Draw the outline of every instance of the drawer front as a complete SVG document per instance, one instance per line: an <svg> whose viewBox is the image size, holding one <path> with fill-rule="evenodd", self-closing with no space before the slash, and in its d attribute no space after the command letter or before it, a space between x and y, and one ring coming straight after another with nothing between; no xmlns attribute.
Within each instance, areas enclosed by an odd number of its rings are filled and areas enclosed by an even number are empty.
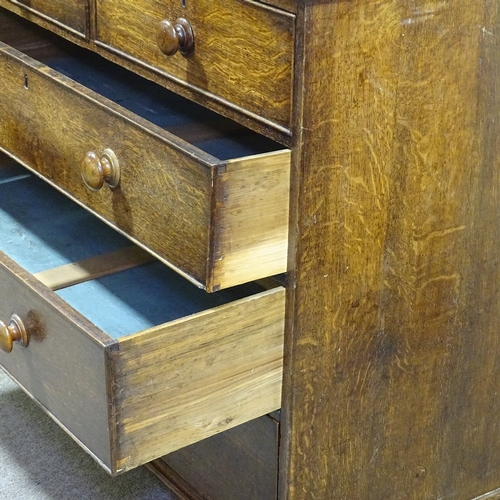
<svg viewBox="0 0 500 500"><path fill-rule="evenodd" d="M0 5L25 17L31 19L33 14L39 15L44 19L55 24L60 27L67 28L80 34L87 34L88 0L0 0Z"/></svg>
<svg viewBox="0 0 500 500"><path fill-rule="evenodd" d="M250 114L255 118L268 121L285 130L290 130L292 87L292 71L295 16L260 3L247 0L201 0L182 2L178 0L97 0L97 42L153 69L166 77L185 84L211 98ZM178 18L186 19L192 27L194 42L191 52L185 55L179 51L168 57L160 50L157 39L160 22L168 20L169 26L175 26Z"/></svg>
<svg viewBox="0 0 500 500"><path fill-rule="evenodd" d="M14 313L20 316L30 336L30 344L25 348L15 345L11 353L0 353L0 366L16 380L46 411L111 473L120 473L262 415L280 406L284 303L284 290L278 289L209 310L114 341L107 336L47 288L1 253L0 258L1 295L0 316L6 323Z"/></svg>
<svg viewBox="0 0 500 500"><path fill-rule="evenodd" d="M261 157L257 169L253 160L222 162L56 72L4 44L0 51L0 73L5 84L0 97L0 148L39 173L59 188L193 281L210 291L284 271L286 255L289 155L274 154L269 161ZM90 190L82 180L82 160L89 153L102 158L110 149L115 155L121 171L119 185L112 189L106 184L98 191Z"/></svg>
<svg viewBox="0 0 500 500"><path fill-rule="evenodd" d="M3 254L0 253L0 319L6 323L13 314L19 314L31 337L27 349L16 346L9 355L0 351L0 366L8 373L66 430L81 444L103 463L110 465L110 459L104 343L94 341L100 336L93 325L76 315L66 304ZM93 338L88 332L97 334Z"/></svg>

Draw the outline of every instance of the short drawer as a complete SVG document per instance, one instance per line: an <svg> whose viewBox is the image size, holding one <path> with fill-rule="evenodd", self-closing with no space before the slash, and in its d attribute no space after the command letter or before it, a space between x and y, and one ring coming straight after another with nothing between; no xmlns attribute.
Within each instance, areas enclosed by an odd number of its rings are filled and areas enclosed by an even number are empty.
<svg viewBox="0 0 500 500"><path fill-rule="evenodd" d="M2 83L0 98L0 149L14 157L167 264L205 289L212 291L283 272L286 265L290 152L274 142L244 128L131 73L85 50L59 44L55 53L51 43L46 40L45 50L35 49L46 62L40 62L5 44L0 44L0 72Z"/></svg>
<svg viewBox="0 0 500 500"><path fill-rule="evenodd" d="M49 23L61 28L71 31L80 36L85 36L88 31L88 17L89 9L88 0L0 0L0 5L25 17L31 20L38 17Z"/></svg>
<svg viewBox="0 0 500 500"><path fill-rule="evenodd" d="M0 344L5 352L14 338L12 351L0 353L0 365L65 429L111 473L117 474L269 412L280 406L283 337L284 291L279 287L265 292L251 284L209 295L158 262L144 264L140 254L124 264L116 255L131 252L128 241L26 170L2 167L0 171L0 309ZM21 346L27 336L28 346Z"/></svg>
<svg viewBox="0 0 500 500"><path fill-rule="evenodd" d="M96 43L149 68L168 80L173 80L199 92L206 97L224 103L259 120L267 121L286 131L290 130L295 15L258 2L247 0L96 0ZM172 37L176 27L182 29L187 22L192 30L193 44L188 53L182 54L182 46ZM177 52L167 55L178 47Z"/></svg>
<svg viewBox="0 0 500 500"><path fill-rule="evenodd" d="M209 500L276 500L278 485L278 468L279 422L270 416L266 415L172 453L147 465L154 473L183 498L183 493L187 498Z"/></svg>

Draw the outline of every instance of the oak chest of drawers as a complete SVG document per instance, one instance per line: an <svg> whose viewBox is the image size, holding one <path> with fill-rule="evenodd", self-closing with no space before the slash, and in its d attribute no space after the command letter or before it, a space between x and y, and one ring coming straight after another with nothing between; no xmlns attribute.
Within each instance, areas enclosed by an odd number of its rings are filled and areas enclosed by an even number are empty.
<svg viewBox="0 0 500 500"><path fill-rule="evenodd" d="M500 10L496 1L430 0L213 0L119 1L0 0L0 6L14 14L2 27L0 117L0 146L30 170L30 179L5 171L7 191L42 178L67 196L65 203L82 205L93 225L98 218L114 228L97 246L104 257L76 256L35 270L4 257L1 274L10 288L0 309L3 344L13 351L0 359L22 382L110 471L119 472L179 447L154 463L158 474L168 475L184 498L235 499L240 485L247 498L397 500L497 498L500 476L499 320L500 300L499 147ZM129 296L168 296L156 287L176 280L159 276L173 271L180 288L169 296L178 297L183 286L204 288L199 310L166 319L151 314L168 308L153 306L148 324L117 335L88 314L68 296L85 287L96 288L133 275L130 292L154 266L143 292ZM64 371L62 352L80 356L74 399L56 372L32 367L53 365ZM20 199L30 201L29 188L4 215L22 243L42 244L13 223L24 213ZM85 400L92 409L100 441L73 416ZM284 271L287 258L286 308L283 288L261 289L263 277ZM217 450L240 459L218 461L221 471L198 466ZM33 38L33 30L14 27L21 16L45 31ZM218 416L200 421L201 407L213 408ZM283 412L236 425L280 406ZM139 301L130 317L143 316L147 308ZM113 94L130 84L142 94ZM254 480L235 475L237 462ZM147 251L122 249L129 240ZM171 92L169 112L163 107L165 91ZM67 55L86 54L67 66ZM19 258L7 238L6 253ZM153 255L162 262L140 266ZM78 80L73 70L81 68L85 78ZM175 117L168 125L157 118Z"/></svg>

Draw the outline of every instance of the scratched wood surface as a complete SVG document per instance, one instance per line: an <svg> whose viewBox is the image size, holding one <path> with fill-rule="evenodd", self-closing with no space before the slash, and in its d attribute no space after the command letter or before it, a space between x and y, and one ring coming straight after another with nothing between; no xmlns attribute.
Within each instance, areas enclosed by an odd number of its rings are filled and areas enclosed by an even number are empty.
<svg viewBox="0 0 500 500"><path fill-rule="evenodd" d="M386 0L355 0L347 2L300 1L294 132L290 264L291 268L285 349L283 428L281 462L281 499L471 499L500 486L500 412L499 259L499 172L498 143L499 3L420 0L405 2Z"/></svg>

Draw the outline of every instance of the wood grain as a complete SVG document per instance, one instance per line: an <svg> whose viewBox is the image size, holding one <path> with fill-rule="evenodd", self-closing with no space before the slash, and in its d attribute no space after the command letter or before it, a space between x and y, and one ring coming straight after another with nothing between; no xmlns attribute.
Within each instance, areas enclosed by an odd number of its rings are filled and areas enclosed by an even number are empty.
<svg viewBox="0 0 500 500"><path fill-rule="evenodd" d="M115 443L113 443L115 472L119 473L265 414L280 407L282 362L284 307L284 288L272 290L122 339L118 343L118 349L108 351L109 361L114 370L111 380L111 417L116 429Z"/></svg>
<svg viewBox="0 0 500 500"><path fill-rule="evenodd" d="M213 269L212 288L224 288L240 283L248 282L256 279L260 276L269 276L285 272L288 241L288 215L290 176L290 159L289 152L280 152L234 160L227 163L226 169L216 177L217 186L212 240L214 244L211 267Z"/></svg>
<svg viewBox="0 0 500 500"><path fill-rule="evenodd" d="M496 415L500 411L498 356L499 349L498 322L500 276L498 206L498 52L499 8L497 3L429 2L370 1L303 2L298 17L297 88L293 165L289 300L285 354L281 499L469 499L500 485L500 434Z"/></svg>
<svg viewBox="0 0 500 500"><path fill-rule="evenodd" d="M19 34L26 31L26 22L18 16L26 17L30 22L32 30L37 25L70 41L74 44L96 52L102 56L148 79L212 110L248 128L275 140L288 147L291 142L290 129L280 126L258 114L249 111L244 108L203 90L189 82L175 78L167 78L152 67L139 60L132 58L122 51L112 48L107 45L95 40L95 31L96 17L94 9L90 9L90 35L85 35L56 22L50 17L35 14L8 0L0 0L0 28L4 37L5 30Z"/></svg>
<svg viewBox="0 0 500 500"><path fill-rule="evenodd" d="M47 412L59 424L111 474L123 472L165 454L258 417L280 407L284 313L284 288L278 288L189 316L114 341L5 255L0 254L0 275L2 279L0 316L7 320L14 312L20 316L30 335L30 344L26 349L16 345L10 354L0 353L0 364Z"/></svg>
<svg viewBox="0 0 500 500"><path fill-rule="evenodd" d="M44 271L34 274L34 277L53 291L68 287L86 281L98 278L147 263L151 262L155 259L143 250L136 246L132 246L92 257L87 259Z"/></svg>
<svg viewBox="0 0 500 500"><path fill-rule="evenodd" d="M290 129L294 24L294 15L250 0L234 0L230 2L210 0L187 2L186 7L176 0L138 0L134 1L108 0L96 1L97 16L96 40L114 51L120 51L122 55L141 62L165 77L189 84L217 99L221 99L250 113L255 117L261 117L285 129ZM172 21L183 16L191 23L195 34L195 48L187 57L180 54L170 57L163 55L156 43L157 25L164 19Z"/></svg>

